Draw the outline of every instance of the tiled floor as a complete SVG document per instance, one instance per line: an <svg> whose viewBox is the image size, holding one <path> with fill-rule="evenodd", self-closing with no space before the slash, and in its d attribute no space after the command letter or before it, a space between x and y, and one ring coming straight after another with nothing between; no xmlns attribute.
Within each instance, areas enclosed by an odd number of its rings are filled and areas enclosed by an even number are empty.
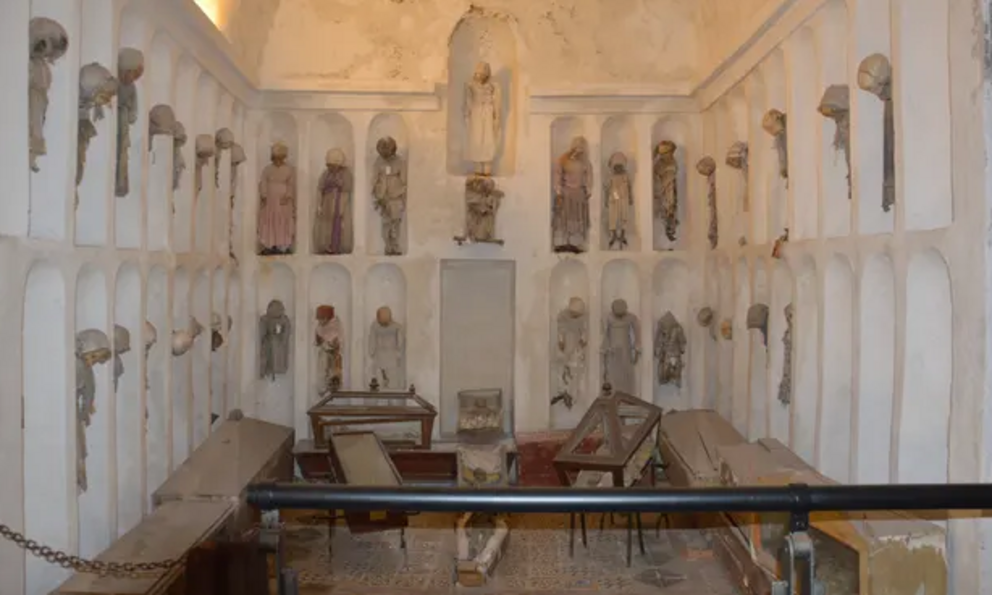
<svg viewBox="0 0 992 595"><path fill-rule="evenodd" d="M425 514L411 518L406 551L401 549L398 531L353 536L342 524L335 531L332 560L328 558L326 526L305 523L305 517L284 518L287 522L287 551L290 566L300 571L302 593L310 595L384 594L405 595L458 591L495 592L506 594L574 595L603 592L637 595L662 592L668 595L736 595L736 591L713 553L708 536L696 530L664 530L656 536L653 518L644 516L645 555L639 553L635 531L632 566L626 567L626 531L623 518L617 515L617 526L599 532L597 515L588 516L588 548L583 548L578 530L574 558L569 557L568 515L513 515L505 554L486 587L473 589L454 586L454 544L453 515Z"/></svg>

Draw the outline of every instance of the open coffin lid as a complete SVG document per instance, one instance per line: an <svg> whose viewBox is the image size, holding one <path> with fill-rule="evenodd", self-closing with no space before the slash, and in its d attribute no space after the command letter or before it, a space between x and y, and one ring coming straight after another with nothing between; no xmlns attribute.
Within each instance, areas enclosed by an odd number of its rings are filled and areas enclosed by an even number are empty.
<svg viewBox="0 0 992 595"><path fill-rule="evenodd" d="M673 485L681 487L695 487L720 486L720 466L717 452L720 447L746 443L746 439L726 420L715 411L706 409L671 412L663 416L660 423L660 449L663 460L668 464L667 475Z"/></svg>

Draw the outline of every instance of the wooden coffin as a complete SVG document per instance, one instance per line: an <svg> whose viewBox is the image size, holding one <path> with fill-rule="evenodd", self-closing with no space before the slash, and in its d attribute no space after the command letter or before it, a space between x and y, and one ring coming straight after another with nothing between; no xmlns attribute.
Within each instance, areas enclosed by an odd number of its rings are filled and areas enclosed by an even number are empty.
<svg viewBox="0 0 992 595"><path fill-rule="evenodd" d="M329 438L329 456L337 482L348 485L394 487L402 485L402 478L389 456L387 449L374 432L343 432L331 434ZM347 511L344 516L351 533L365 533L407 527L408 521L406 513L394 511Z"/></svg>
<svg viewBox="0 0 992 595"><path fill-rule="evenodd" d="M746 439L726 420L713 410L700 409L673 412L663 415L660 424L659 449L663 460L667 466L666 475L673 486L680 487L716 487L722 485L720 478L720 466L716 454L719 447L746 443Z"/></svg>

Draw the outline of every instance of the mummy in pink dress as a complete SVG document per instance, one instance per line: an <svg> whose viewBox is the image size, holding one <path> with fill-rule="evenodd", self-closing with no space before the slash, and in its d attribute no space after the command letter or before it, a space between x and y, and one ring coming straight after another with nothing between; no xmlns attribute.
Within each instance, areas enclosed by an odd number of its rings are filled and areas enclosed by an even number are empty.
<svg viewBox="0 0 992 595"><path fill-rule="evenodd" d="M258 220L258 239L260 246L260 254L265 255L292 253L295 237L296 199L296 168L287 163L288 149L284 144L277 142L271 148L271 163L263 169L259 184L260 206Z"/></svg>

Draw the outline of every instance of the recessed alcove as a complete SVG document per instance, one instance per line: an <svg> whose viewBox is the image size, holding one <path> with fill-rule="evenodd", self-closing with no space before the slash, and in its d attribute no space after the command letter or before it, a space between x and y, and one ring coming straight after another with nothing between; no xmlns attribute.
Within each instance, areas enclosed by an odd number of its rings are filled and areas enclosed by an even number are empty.
<svg viewBox="0 0 992 595"><path fill-rule="evenodd" d="M843 483L850 481L851 426L853 401L852 386L853 305L854 295L853 273L847 257L835 255L830 258L825 270L822 302L824 309L822 348L822 395L819 410L820 421L817 468L830 478Z"/></svg>
<svg viewBox="0 0 992 595"><path fill-rule="evenodd" d="M5 50L0 58L0 75L9 89L24 89L28 92L5 93L3 109L0 113L0 137L5 139L24 138L27 131L26 143L6 153L0 164L0 179L4 180L5 199L0 205L0 235L22 237L28 236L30 204L30 158L31 126L31 110L30 86L34 78L30 68L24 68L29 62L33 42L30 30L31 0L22 0L14 3L4 3L4 18L0 25L0 37L6 44Z"/></svg>
<svg viewBox="0 0 992 595"><path fill-rule="evenodd" d="M788 181L781 176L779 157L774 137L761 129L759 121L759 130L764 137L763 142L759 147L765 153L762 157L762 166L765 176L765 188L768 196L767 209L768 235L766 242L779 237L790 223L790 205L788 201ZM787 97L788 97L784 55L782 49L776 49L768 57L762 66L766 95L766 103L762 115L773 108L786 113L787 126L791 127L792 120L802 116L788 113ZM790 169L796 164L790 163ZM796 143L789 143L791 152L791 145Z"/></svg>
<svg viewBox="0 0 992 595"><path fill-rule="evenodd" d="M283 304L285 313L291 323L288 360L290 366L285 374L267 375L261 378L261 369L257 374L253 374L257 404L257 414L259 418L277 424L292 425L294 418L294 404L299 398L294 391L294 375L293 368L297 355L294 348L296 333L308 331L297 327L297 319L295 315L295 276L291 268L281 263L262 263L257 274L257 296L256 311L260 317L265 316L270 303L277 299ZM262 349L263 338L259 335L256 350Z"/></svg>
<svg viewBox="0 0 992 595"><path fill-rule="evenodd" d="M327 170L327 155L329 151L336 149L343 152L346 166L351 173L352 180L351 197L343 203L341 247L344 254L352 253L355 243L355 205L371 202L371 198L359 197L355 192L356 161L353 126L347 118L337 113L327 113L320 116L310 125L310 180L307 184L305 192L313 194L310 211L311 215L307 222L309 227L305 230L306 242L312 254L322 254L316 243L314 224L317 220L317 211L322 201L319 184L322 174ZM364 170L370 174L372 170Z"/></svg>
<svg viewBox="0 0 992 595"><path fill-rule="evenodd" d="M814 464L820 399L820 338L820 291L816 264L812 256L806 255L795 270L796 294L793 343L794 355L794 368L792 414L792 438L790 445L795 452L810 464Z"/></svg>
<svg viewBox="0 0 992 595"><path fill-rule="evenodd" d="M231 192L229 200L230 215L229 228L229 253L239 257L242 253L244 239L243 235L245 202L247 197L253 195L246 190L250 185L246 178L244 164L239 164L237 168L232 168L231 175ZM234 131L236 142L244 147L249 140L242 136L242 131L246 130L244 112L244 108L240 103L236 103L234 107L232 131Z"/></svg>
<svg viewBox="0 0 992 595"><path fill-rule="evenodd" d="M786 372L785 365L790 358L794 363L795 343L795 316L793 312L793 327L791 345L785 346L784 337L789 327L785 312L786 307L790 305L795 309L793 297L793 277L789 267L783 260L775 260L772 272L772 291L769 306L767 362L769 370L768 405L770 426L768 435L788 445L790 439L791 400L795 398L794 383L794 370L791 366L788 371L790 382L786 395L790 402L782 402L781 397L782 380ZM787 356L786 347L792 347L792 352Z"/></svg>
<svg viewBox="0 0 992 595"><path fill-rule="evenodd" d="M172 218L173 200L173 163L174 143L172 135L159 134L152 136L150 144L144 141L133 145L139 153L148 151L147 208L147 246L150 251L161 251L167 249L169 242L169 223ZM146 111L157 105L168 105L175 109L173 88L176 75L176 51L173 43L166 34L160 33L154 36L147 60L148 70L141 79L148 79L144 87L148 96L142 111ZM143 125L142 135L147 134L147 125ZM147 123L148 114L142 114Z"/></svg>
<svg viewBox="0 0 992 595"><path fill-rule="evenodd" d="M719 401L720 391L719 371L720 367L720 325L722 316L721 305L721 288L718 264L716 258L710 258L707 262L705 285L706 300L703 307L709 308L712 313L712 319L708 328L704 328L702 332L705 343L705 372L704 376L705 392L703 407L717 410ZM698 324L698 320L694 320L693 324Z"/></svg>
<svg viewBox="0 0 992 595"><path fill-rule="evenodd" d="M735 338L743 335L736 330L736 323L739 293L750 296L750 279L745 267L743 274L735 285L734 269L725 255L718 260L720 305L717 311L716 323L719 360L718 380L719 390L717 411L726 419L732 422L735 418L743 418L746 414L746 389L743 393L738 391L735 376L735 362L743 361L746 369L747 353L738 354L735 349L736 345ZM728 323L730 332L735 333L728 340L723 333L723 322ZM735 412L738 407L743 407L743 415ZM738 402L742 393L745 403ZM742 384L741 388L747 387Z"/></svg>
<svg viewBox="0 0 992 595"><path fill-rule="evenodd" d="M227 413L236 408L244 410L241 401L241 356L243 348L242 343L245 333L243 329L241 290L241 280L237 269L233 269L228 276L227 297L227 314L231 318L232 324L228 332L226 354L227 358L226 371L225 401L226 405L225 418Z"/></svg>
<svg viewBox="0 0 992 595"><path fill-rule="evenodd" d="M301 332L306 333L308 350L307 359L310 363L308 376L309 382L305 398L300 398L295 408L297 432L301 435L310 435L310 430L305 413L308 408L316 403L318 392L324 388L323 372L321 368L317 349L314 345L314 337L316 330L316 311L319 306L324 305L333 306L335 315L340 321L344 338L342 342L342 385L348 390L364 390L367 385L363 385L360 378L354 378L352 374L352 358L365 355L351 347L357 343L352 332L362 332L364 337L365 327L353 325L352 292L352 277L348 269L338 263L325 263L317 266L310 273L308 308L304 316L300 316Z"/></svg>
<svg viewBox="0 0 992 595"><path fill-rule="evenodd" d="M144 158L147 152L148 112L152 104L148 102L149 77L143 75L133 84L138 92L135 107L137 119L129 128L129 139L130 145L127 149L127 195L117 198L115 181L114 203L115 241L118 248L140 248L142 241L142 212L145 200L144 185L146 181ZM119 48L132 48L141 51L145 58L147 71L150 58L147 52L150 35L148 21L134 4L127 4L121 12L119 28ZM116 139L112 144L114 151L111 159L113 176L117 176L117 158L118 146L121 140L118 134L118 117L120 105L119 97L114 103L113 113L109 115L114 124L113 129Z"/></svg>
<svg viewBox="0 0 992 595"><path fill-rule="evenodd" d="M909 263L906 284L906 330L902 401L899 406L897 468L894 480L900 483L944 483L949 481L949 443L953 356L953 308L948 267L942 255L933 248L913 256Z"/></svg>
<svg viewBox="0 0 992 595"><path fill-rule="evenodd" d="M219 89L215 79L206 72L201 72L195 87L196 107L195 124L193 129L186 128L189 135L188 143L194 145L194 160L191 166L191 173L194 178L194 219L188 224L192 226L194 237L194 252L209 253L211 249L211 236L213 209L217 192L214 182L215 162L214 156L205 159L202 165L196 163L195 147L198 135L207 135L213 140L217 129L216 116ZM200 189L195 188L196 170L200 171ZM296 146L290 146L292 151ZM213 147L216 155L216 146Z"/></svg>
<svg viewBox="0 0 992 595"><path fill-rule="evenodd" d="M620 299L625 300L627 304L627 311L638 317L640 326L641 335L640 348L644 351L651 341L645 335L642 329L647 328L644 323L644 312L641 301L640 277L638 267L633 261L625 259L615 259L607 262L603 268L600 287L602 328L598 334L600 341L599 347L604 347L606 338L605 329L611 313L611 308L614 301ZM634 379L634 395L649 401L650 392L644 390L641 386L641 367L647 365L642 357L635 366ZM601 370L601 377L605 378L605 370Z"/></svg>
<svg viewBox="0 0 992 595"><path fill-rule="evenodd" d="M141 377L141 360L143 353L141 334L143 325L141 314L143 298L141 273L138 265L128 261L117 270L114 309L114 324L125 328L129 333L128 351L119 354L124 373L118 379L115 403L116 415L116 462L117 536L124 534L141 520L144 506L142 481L144 470L143 430L144 424L143 405L145 397ZM120 348L111 332L111 339L115 352ZM113 379L113 359L108 364Z"/></svg>
<svg viewBox="0 0 992 595"><path fill-rule="evenodd" d="M468 139L465 113L466 85L472 78L477 64L481 61L488 62L492 81L500 87L499 117L501 125L500 136L497 140L496 158L492 164L492 174L501 178L514 175L516 155L516 114L517 110L516 91L519 85L519 67L516 35L509 21L472 10L458 21L448 40L447 119L446 168L449 175L464 176L473 172L475 166L464 158ZM370 136L370 142L374 144L374 138Z"/></svg>
<svg viewBox="0 0 992 595"><path fill-rule="evenodd" d="M822 218L822 232L825 237L841 237L849 234L852 226L853 182L844 147L835 147L836 123L832 120L817 114L820 138L819 147L819 165L820 169L819 188ZM848 43L847 8L843 0L831 0L818 14L814 30L817 58L819 65L819 82L816 101L819 101L826 89L833 85L848 85L848 91L852 96L857 89L852 90L848 83L849 47ZM853 141L849 134L847 141L849 146ZM847 126L851 126L849 112Z"/></svg>
<svg viewBox="0 0 992 595"><path fill-rule="evenodd" d="M396 142L398 156L402 158L407 168L407 181L410 175L409 164L410 154L409 135L403 115L398 113L384 113L374 116L369 125L366 145L365 168L370 194L373 188L375 173L375 164L378 157L376 146L379 140L385 137L392 137ZM366 200L366 235L365 242L369 255L385 255L385 244L382 231L382 219L376 209L374 200ZM408 243L408 216L404 215L400 228L398 244L401 252L406 254ZM411 197L408 193L407 198L407 214L412 209Z"/></svg>
<svg viewBox="0 0 992 595"><path fill-rule="evenodd" d="M791 204L792 222L790 237L798 240L816 238L819 233L819 178L817 170L817 131L823 118L817 111L822 91L817 75L818 57L814 32L808 27L802 27L788 40L784 62L786 70L787 92L787 113L789 173L788 190L788 204ZM777 59L773 56L771 65L773 71L777 70ZM788 218L783 225L789 226Z"/></svg>
<svg viewBox="0 0 992 595"><path fill-rule="evenodd" d="M172 467L176 467L184 461L190 453L189 447L192 440L192 362L192 349L181 355L170 355L172 372L171 386L172 390ZM173 312L172 317L173 334L189 332L191 327L190 288L189 274L185 268L181 267L175 270L173 280L172 303ZM203 335L208 333L204 330L195 342L207 340ZM204 321L197 319L198 324L204 325ZM169 342L176 343L171 336Z"/></svg>
<svg viewBox="0 0 992 595"><path fill-rule="evenodd" d="M857 408L857 471L854 481L867 484L889 483L890 479L890 460L895 368L896 292L892 260L886 254L874 254L863 265L860 287L860 341L859 384Z"/></svg>
<svg viewBox="0 0 992 595"><path fill-rule="evenodd" d="M727 127L730 136L721 144L718 164L723 168L723 177L726 181L726 198L722 206L727 212L729 223L727 241L729 245L739 245L741 238L749 242L752 236L750 228L750 204L751 198L744 173L726 164L727 155L735 142L748 142L749 121L747 99L743 85L738 85L729 95L726 111Z"/></svg>
<svg viewBox="0 0 992 595"><path fill-rule="evenodd" d="M391 309L393 320L406 327L407 321L407 301L406 294L407 288L406 279L402 271L398 266L388 263L379 263L369 269L365 277L364 310L361 329L365 347L362 351L366 354L365 362L362 368L363 374L361 378L362 383L367 385L373 377L373 367L371 359L368 355L370 338L368 334L371 324L375 321L378 308L384 306ZM402 385L396 385L385 387L391 390L405 390L410 383L404 381Z"/></svg>
<svg viewBox="0 0 992 595"><path fill-rule="evenodd" d="M80 21L82 12L80 0L31 0L31 17L46 17L55 20L66 30L69 40L66 54L51 66L51 85L48 92L48 103L43 130L47 153L37 159L39 171L30 173L30 205L28 219L28 235L35 238L58 240L66 238L68 218L73 217L76 163L78 96L78 73L80 65ZM0 213L6 215L8 211L28 207L21 202L27 197L11 193ZM23 216L19 213L12 213L11 221L17 221ZM19 134L26 134L26 124L21 124L25 129ZM27 24L23 23L19 25L26 28Z"/></svg>
<svg viewBox="0 0 992 595"><path fill-rule="evenodd" d="M567 386L573 399L573 405L570 410L562 403L551 406L549 416L551 427L555 429L574 428L584 414L586 407L599 393L599 382L590 382L590 377L593 372L590 365L590 353L598 353L597 346L591 342L593 336L599 336L590 325L590 281L586 263L574 258L559 261L551 271L549 293L549 332L548 353L553 354L549 359L549 395L556 396L566 385L561 379L566 370L564 355L559 349L559 317L568 309L571 298L581 299L585 306L587 346L572 359L579 374L568 382Z"/></svg>
<svg viewBox="0 0 992 595"><path fill-rule="evenodd" d="M747 313L752 303L752 295L750 271L746 259L741 258L733 270L733 283L728 290L730 302L727 312L732 312L732 338L723 342L726 359L725 370L721 370L728 376L726 387L727 397L732 404L730 420L738 431L745 436L749 436L749 417L751 413L751 362L752 341L746 323ZM729 373L725 371L729 367Z"/></svg>
<svg viewBox="0 0 992 595"><path fill-rule="evenodd" d="M195 141L197 132L196 121L198 107L195 102L197 93L190 91L196 88L201 72L199 67L191 57L185 53L179 58L176 72L175 87L184 91L174 93L175 99L174 109L176 118L185 127L186 141L180 151L184 164L179 183L173 191L172 234L172 247L174 252L181 253L191 251L194 245L192 221L194 215L195 171Z"/></svg>
<svg viewBox="0 0 992 595"><path fill-rule="evenodd" d="M192 303L193 314L204 327L203 333L194 345L190 353L192 365L192 386L193 394L191 403L192 419L192 449L197 448L209 434L211 403L210 369L211 351L211 284L209 271L205 269L198 272L193 288Z"/></svg>
<svg viewBox="0 0 992 595"><path fill-rule="evenodd" d="M745 320L743 326L746 330L746 339L750 351L748 377L748 393L749 408L747 436L752 440L770 436L769 381L769 354L767 334L767 326L764 333L759 329L747 329L746 319L749 312L745 312ZM764 258L757 258L754 263L754 277L751 301L748 305L748 310L754 305L768 306L770 294L767 269ZM773 317L769 312L769 319Z"/></svg>
<svg viewBox="0 0 992 595"><path fill-rule="evenodd" d="M146 412L141 415L146 427L147 493L151 494L164 482L169 472L172 458L170 429L172 422L171 398L167 391L171 354L172 317L169 308L169 278L165 266L153 266L148 275L147 288L146 320L154 326L157 340L148 352L146 372L148 384L146 400ZM134 345L133 349L144 350L144 345Z"/></svg>
<svg viewBox="0 0 992 595"><path fill-rule="evenodd" d="M569 150L573 139L579 136L586 137L586 131L582 119L577 117L563 117L554 118L551 124L550 143L550 152L548 165L549 177L548 200L549 210L552 214L549 220L553 229L554 223L555 201L555 192L554 167L561 156ZM594 189L589 191L594 195L590 197L589 212L590 225L586 245L591 240L592 222L599 219L593 199L597 194ZM551 249L553 249L555 241L554 232L547 235L551 241ZM594 159L590 156L590 162Z"/></svg>
<svg viewBox="0 0 992 595"><path fill-rule="evenodd" d="M614 153L622 153L626 160L626 170L633 200L633 204L628 205L626 231L627 245L623 250L638 252L641 248L641 239L638 230L640 226L639 218L647 215L639 212L639 205L646 204L642 197L637 196L638 187L635 182L639 167L637 150L638 146L637 134L631 118L622 116L614 116L606 119L601 127L600 148L600 169L602 181L599 185L601 192L600 196L601 214L600 249L604 251L611 250L609 243L610 238L609 225L609 185L613 174L609 164Z"/></svg>
<svg viewBox="0 0 992 595"><path fill-rule="evenodd" d="M725 250L738 243L735 235L734 186L737 177L732 169L725 164L726 151L736 138L726 97L717 104L710 108L709 113L713 124L712 137L715 142L711 155L716 165L715 181L718 241L718 249ZM706 224L704 228L708 235L709 213L708 196L701 193L699 203L706 207L703 211ZM702 188L704 192L708 191L706 178L697 173L697 177L703 182Z"/></svg>
<svg viewBox="0 0 992 595"><path fill-rule="evenodd" d="M762 127L762 120L766 111L768 91L765 82L765 78L759 69L750 74L745 83L745 88L748 104L748 156L749 176L748 185L750 209L751 234L750 241L755 244L765 244L769 242L769 209L771 204L766 187L770 175L777 175L777 157L769 144L770 138Z"/></svg>
<svg viewBox="0 0 992 595"><path fill-rule="evenodd" d="M642 216L652 216L653 249L661 251L682 249L686 244L685 236L689 233L688 214L692 198L689 192L688 175L695 172L695 155L691 146L693 138L692 125L683 117L671 116L655 121L651 131L651 160L645 162L644 167L652 167L658 144L667 139L676 145L675 158L678 168L678 174L676 184L678 204L677 213L679 224L676 230L676 238L674 242L667 238L664 220L654 216L653 209ZM653 185L651 201L641 201L641 204L653 204Z"/></svg>
<svg viewBox="0 0 992 595"><path fill-rule="evenodd" d="M690 346L688 342L691 335L692 325L696 324L689 311L689 292L690 284L688 268L684 261L674 258L664 258L654 266L652 284L653 303L651 307L650 337L645 340L643 356L653 363L652 375L653 403L665 409L685 409L691 405L690 358ZM659 322L670 311L681 326L687 342L682 356L683 368L680 387L673 384L659 384L659 361L654 351L660 346L657 340Z"/></svg>
<svg viewBox="0 0 992 595"><path fill-rule="evenodd" d="M211 344L210 365L210 413L218 415L218 423L222 423L229 409L226 393L228 352L231 348L230 341L230 332L228 328L227 291L228 286L226 270L222 267L216 267L212 275L211 308L211 319L215 315L219 318L220 326L218 330L224 342L215 351ZM208 416L207 423L213 427L213 423Z"/></svg>
<svg viewBox="0 0 992 595"><path fill-rule="evenodd" d="M213 200L211 233L212 237L212 253L222 257L227 257L229 253L231 221L231 181L232 171L231 164L233 147L223 150L216 145L217 156L213 161L214 171L213 176L209 183L213 185L215 195ZM219 95L215 123L215 142L217 132L225 128L233 133L235 142L241 143L245 140L234 132L233 97L228 93L221 90Z"/></svg>
<svg viewBox="0 0 992 595"><path fill-rule="evenodd" d="M59 550L69 551L74 540L73 513L74 503L70 503L76 492L74 465L69 453L75 451L76 410L74 337L67 325L67 305L66 285L61 272L55 265L40 261L33 265L27 277L24 298L22 345L23 410L23 452L24 532L33 539ZM49 593L69 574L34 556L25 556L26 593Z"/></svg>
<svg viewBox="0 0 992 595"><path fill-rule="evenodd" d="M117 537L110 534L109 502L116 494L111 492L112 478L108 457L114 421L112 405L108 398L112 393L113 359L93 367L95 383L94 413L91 417L91 423L85 430L87 454L85 461L88 489L77 496L78 507L79 555L85 557L95 556L110 544L111 539ZM108 323L108 300L106 278L103 271L91 265L84 265L77 275L75 312L76 320L76 333L88 329L95 329L107 334L112 327ZM75 430L77 425L72 422L71 427Z"/></svg>

